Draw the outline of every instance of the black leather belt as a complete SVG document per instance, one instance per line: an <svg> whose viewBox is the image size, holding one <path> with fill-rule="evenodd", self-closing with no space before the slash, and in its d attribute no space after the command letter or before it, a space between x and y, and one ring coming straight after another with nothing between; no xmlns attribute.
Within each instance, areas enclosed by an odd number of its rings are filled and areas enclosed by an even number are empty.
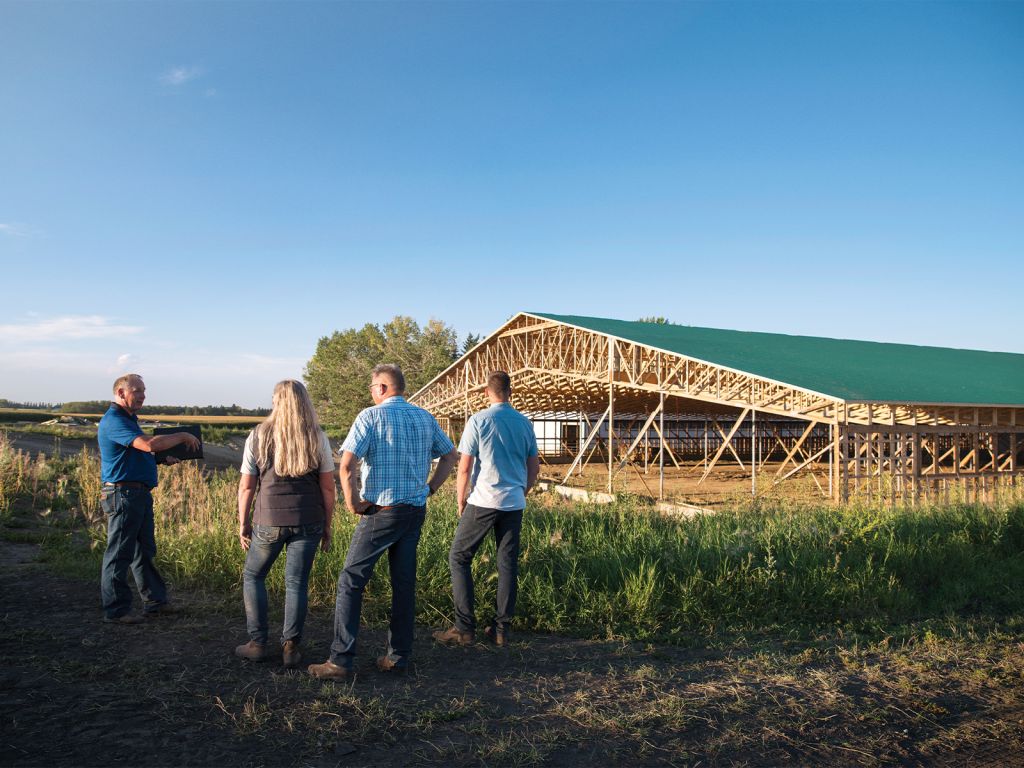
<svg viewBox="0 0 1024 768"><path fill-rule="evenodd" d="M106 483L102 484L107 487L122 487L134 489L141 489L150 490L150 486L144 483L135 481L119 481L121 482Z"/></svg>
<svg viewBox="0 0 1024 768"><path fill-rule="evenodd" d="M372 504L361 514L366 515L371 515L381 511L388 511L404 507L416 508L422 505L402 504L383 506L375 504Z"/></svg>

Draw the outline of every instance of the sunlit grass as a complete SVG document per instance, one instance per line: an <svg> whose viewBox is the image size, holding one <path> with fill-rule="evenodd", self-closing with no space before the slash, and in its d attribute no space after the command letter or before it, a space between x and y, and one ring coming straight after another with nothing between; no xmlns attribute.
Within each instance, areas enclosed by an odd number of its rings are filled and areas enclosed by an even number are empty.
<svg viewBox="0 0 1024 768"><path fill-rule="evenodd" d="M517 627L595 637L680 638L695 633L846 624L875 626L956 614L1002 616L1021 612L1024 602L1024 500L1010 497L993 506L957 504L913 508L800 506L780 502L729 509L688 521L662 517L637 500L606 506L570 505L541 496L532 498L524 518ZM239 594L243 554L236 535L236 472L205 475L192 463L160 468L161 482L155 494L160 568L177 585ZM0 512L18 498L35 508L70 509L78 530L89 530L92 548L62 545L62 559L72 555L97 572L105 533L98 505L98 461L89 451L68 460L32 459L0 442ZM447 553L456 525L454 496L443 492L432 498L419 549L418 620L438 626L452 619ZM328 611L334 604L336 581L356 519L339 507L335 515L334 548L316 558L310 585L311 606ZM496 588L493 542L487 542L473 562L480 622L490 619ZM391 604L386 562L381 562L364 598L364 615L370 623L384 623ZM268 588L279 597L283 592L283 562L279 562L268 577Z"/></svg>

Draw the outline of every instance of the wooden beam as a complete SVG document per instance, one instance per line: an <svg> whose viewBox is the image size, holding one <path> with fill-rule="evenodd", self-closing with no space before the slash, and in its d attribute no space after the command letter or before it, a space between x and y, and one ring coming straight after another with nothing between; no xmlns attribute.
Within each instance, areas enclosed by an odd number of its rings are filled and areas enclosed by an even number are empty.
<svg viewBox="0 0 1024 768"><path fill-rule="evenodd" d="M664 440L660 438L659 443L659 499L664 499ZM662 428L658 430L659 435L663 432L664 420L664 409L665 397L663 391L660 396L660 403L659 408L660 414L659 421Z"/></svg>
<svg viewBox="0 0 1024 768"><path fill-rule="evenodd" d="M811 456L802 463L795 467L782 477L777 479L773 483L774 486L780 483L787 479L805 467L812 463L826 452L832 449L832 445L831 444L823 448ZM822 490L820 484L818 490Z"/></svg>
<svg viewBox="0 0 1024 768"><path fill-rule="evenodd" d="M614 368L617 351L617 345L612 337L608 335L608 387L609 391L608 426L608 470L607 491L610 495L613 491L614 434L614 400L615 388L614 383L615 377Z"/></svg>
<svg viewBox="0 0 1024 768"><path fill-rule="evenodd" d="M648 432L654 420L659 414L663 406L659 405L649 416L634 440L627 449L624 457L619 464L616 471L620 470L628 463L630 455L636 448L643 438Z"/></svg>
<svg viewBox="0 0 1024 768"><path fill-rule="evenodd" d="M812 422L808 424L803 433L786 456L775 475L777 477L782 474L786 467L793 458L795 454L812 433L817 423Z"/></svg>
<svg viewBox="0 0 1024 768"><path fill-rule="evenodd" d="M590 444L598 434L601 426L609 412L606 410L594 427L589 433L586 439L580 448L580 450L570 467L562 483L564 483L568 481L573 471L579 463Z"/></svg>
<svg viewBox="0 0 1024 768"><path fill-rule="evenodd" d="M720 458L726 449L730 444L732 438L738 430L748 413L753 409L747 408L741 412L739 417L732 427L728 435L723 443L716 452L708 467L698 481L697 485L700 485L707 477L714 468Z"/></svg>
<svg viewBox="0 0 1024 768"><path fill-rule="evenodd" d="M661 429L658 425L654 425L654 427L659 436L661 442L670 458L677 469L682 469L681 465L675 456L670 446Z"/></svg>

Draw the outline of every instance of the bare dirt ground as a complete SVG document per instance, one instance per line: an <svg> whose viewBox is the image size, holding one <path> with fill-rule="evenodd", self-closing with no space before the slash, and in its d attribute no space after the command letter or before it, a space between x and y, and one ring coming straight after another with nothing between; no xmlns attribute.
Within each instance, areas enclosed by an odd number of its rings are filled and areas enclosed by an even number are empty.
<svg viewBox="0 0 1024 768"><path fill-rule="evenodd" d="M750 466L740 467L734 462L723 459L704 481L700 482L704 467L703 462L686 461L681 468L669 465L664 468L664 498L683 503L704 506L713 506L725 503L745 503L751 498L752 484ZM808 469L781 483L774 482L782 462L771 460L759 466L756 487L759 498L771 496L786 500L820 503L828 498L829 490L827 464L816 467L814 478ZM627 493L656 499L661 489L657 463L649 464L645 473L642 462L635 465L628 465L615 473L612 487L616 494ZM576 469L566 484L600 492L607 491L607 463L595 460ZM569 464L541 464L541 478L558 483L564 483ZM790 471L794 465L788 464L785 471Z"/></svg>
<svg viewBox="0 0 1024 768"><path fill-rule="evenodd" d="M323 683L275 663L251 664L233 657L232 646L246 640L240 596L173 591L182 613L133 627L102 624L96 574L85 580L62 576L58 564L40 561L46 525L31 512L14 510L0 530L0 766L406 766L527 766L1020 765L1024 763L1024 642L1017 624L956 627L864 642L836 631L813 638L694 638L692 647L521 634L507 651L484 645L455 649L434 646L427 627L419 628L413 674L397 679L372 670L372 658L385 644L379 627L363 630L359 677L354 684ZM306 627L307 660L323 660L331 634L331 615L313 613Z"/></svg>

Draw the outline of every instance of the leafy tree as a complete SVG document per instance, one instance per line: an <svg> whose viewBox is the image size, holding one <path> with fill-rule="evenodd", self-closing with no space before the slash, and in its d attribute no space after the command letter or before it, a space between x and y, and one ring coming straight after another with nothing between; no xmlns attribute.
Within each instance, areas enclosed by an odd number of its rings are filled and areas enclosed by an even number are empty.
<svg viewBox="0 0 1024 768"><path fill-rule="evenodd" d="M664 317L660 316L650 316L648 317L642 317L637 320L637 322L649 323L656 324L673 324Z"/></svg>
<svg viewBox="0 0 1024 768"><path fill-rule="evenodd" d="M66 413L103 414L110 407L110 399L103 401L72 401L63 403L59 408L57 412Z"/></svg>
<svg viewBox="0 0 1024 768"><path fill-rule="evenodd" d="M320 339L313 356L306 365L304 377L311 396L324 423L336 430L345 432L359 411L373 404L368 389L371 370L377 363L397 363L403 369L409 394L414 393L452 363L459 356L456 332L439 320L431 319L421 328L411 317L397 316L384 325L366 324L362 328L337 331Z"/></svg>
<svg viewBox="0 0 1024 768"><path fill-rule="evenodd" d="M0 398L0 407L5 408L33 409L50 411L55 407L52 403L34 402L20 402L14 401L4 398Z"/></svg>

